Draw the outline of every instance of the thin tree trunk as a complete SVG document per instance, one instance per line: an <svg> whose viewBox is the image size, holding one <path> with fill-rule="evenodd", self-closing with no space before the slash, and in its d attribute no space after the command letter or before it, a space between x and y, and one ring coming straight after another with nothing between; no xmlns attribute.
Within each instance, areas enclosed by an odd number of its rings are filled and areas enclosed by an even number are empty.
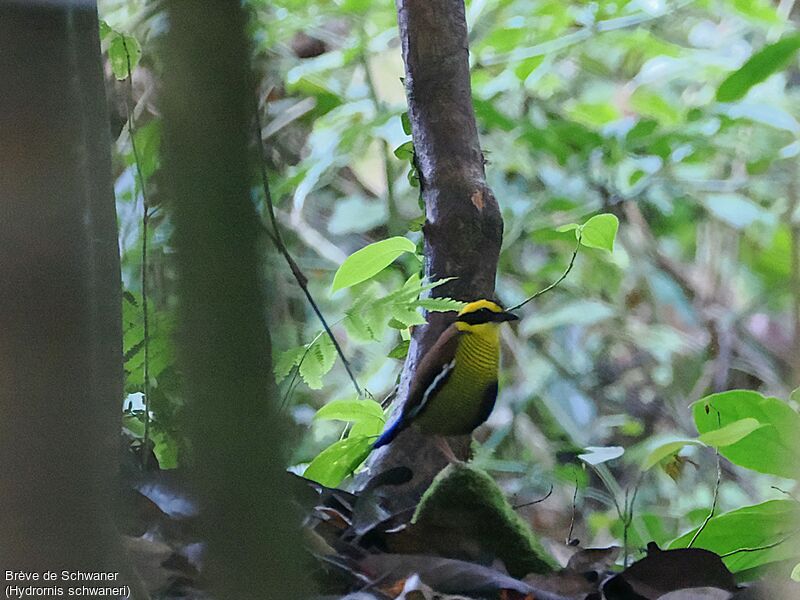
<svg viewBox="0 0 800 600"><path fill-rule="evenodd" d="M179 363L184 377L188 419L186 425L192 448L191 465L200 501L202 528L208 544L208 576L216 597L242 599L303 598L303 551L298 543L299 526L284 479L289 425L279 412L272 369L262 274L260 227L250 193L248 142L252 137L253 88L249 84L249 51L246 39L244 10L238 2L206 2L200 10L195 0L173 0L168 3L170 21L164 103L165 171L170 187L179 298Z"/></svg>
<svg viewBox="0 0 800 600"><path fill-rule="evenodd" d="M0 275L0 466L5 482L0 488L0 561L4 569L43 573L47 570L119 571L115 556L118 546L109 514L118 453L122 395L121 292L109 140L96 10L90 1L77 5L6 3L0 5ZM57 580L49 583L67 588L70 584Z"/></svg>
<svg viewBox="0 0 800 600"><path fill-rule="evenodd" d="M424 229L425 242L426 276L431 280L453 277L457 278L435 289L433 294L469 301L481 298L492 298L503 227L497 202L485 182L484 159L480 147L472 103L468 57L468 39L463 0L397 0L397 7L412 135L427 217ZM390 445L374 453L370 463L370 472L377 473L399 465L411 466L415 476L403 493L394 494L403 501L414 501L447 461L429 438L409 429L404 432ZM405 401L411 379L420 360L452 319L452 315L428 314L429 325L415 330L401 379L398 407ZM469 439L454 440L456 453L466 458Z"/></svg>

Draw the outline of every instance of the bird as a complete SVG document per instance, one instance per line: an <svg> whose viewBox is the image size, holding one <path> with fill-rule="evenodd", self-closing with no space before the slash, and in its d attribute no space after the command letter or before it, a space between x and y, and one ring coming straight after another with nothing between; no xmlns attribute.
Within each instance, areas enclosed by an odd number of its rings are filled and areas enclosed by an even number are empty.
<svg viewBox="0 0 800 600"><path fill-rule="evenodd" d="M462 435L468 434L488 419L493 409L498 391L498 371L500 355L500 325L504 322L518 320L518 316L505 310L497 303L485 298L467 304L459 311L455 320L439 337L432 347L422 358L410 384L408 396L399 416L385 429L372 446L374 450L392 442L400 432L411 426L426 434L436 435L439 446L451 462L457 462L450 447L441 436Z"/></svg>

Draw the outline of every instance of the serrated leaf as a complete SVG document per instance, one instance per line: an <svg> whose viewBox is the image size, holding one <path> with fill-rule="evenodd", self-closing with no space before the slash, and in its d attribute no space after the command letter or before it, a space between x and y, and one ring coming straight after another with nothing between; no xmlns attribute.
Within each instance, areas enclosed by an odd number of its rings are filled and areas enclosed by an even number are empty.
<svg viewBox="0 0 800 600"><path fill-rule="evenodd" d="M612 214L607 213L593 216L583 225L578 230L580 233L581 244L587 247L596 248L613 252L614 243L619 224L618 218Z"/></svg>
<svg viewBox="0 0 800 600"><path fill-rule="evenodd" d="M407 252L415 252L416 248L415 244L406 238L400 236L396 236L391 238L370 244L349 256L338 269L334 277L332 288L333 292L355 285L371 278L388 266L401 255Z"/></svg>
<svg viewBox="0 0 800 600"><path fill-rule="evenodd" d="M308 347L308 351L299 366L299 373L302 378L311 389L321 389L322 385L322 378L330 371L334 364L336 359L336 350L330 338L327 334L323 334Z"/></svg>
<svg viewBox="0 0 800 600"><path fill-rule="evenodd" d="M299 346L279 353L274 361L273 370L276 382L279 383L291 372L292 368L299 364L306 352L306 346Z"/></svg>
<svg viewBox="0 0 800 600"><path fill-rule="evenodd" d="M411 342L407 340L403 340L392 349L387 356L390 358L401 359L399 360L405 359L408 353L410 343Z"/></svg>
<svg viewBox="0 0 800 600"><path fill-rule="evenodd" d="M141 48L137 40L133 36L117 33L111 41L108 50L109 59L111 64L112 71L117 80L123 80L129 77L129 64L132 71L138 64L142 53Z"/></svg>
<svg viewBox="0 0 800 600"><path fill-rule="evenodd" d="M704 446L704 444L695 439L682 439L668 442L660 445L655 448L647 455L642 464L642 470L648 470L666 458L674 455L686 446L689 445Z"/></svg>
<svg viewBox="0 0 800 600"><path fill-rule="evenodd" d="M727 77L718 88L716 97L719 102L732 102L743 98L753 86L765 80L771 75L786 66L800 46L800 34L793 34L763 48L749 58L742 67Z"/></svg>
<svg viewBox="0 0 800 600"><path fill-rule="evenodd" d="M352 436L336 442L324 450L314 458L304 472L305 477L328 487L336 487L362 463L370 453L373 439L367 436Z"/></svg>
<svg viewBox="0 0 800 600"><path fill-rule="evenodd" d="M585 448L585 452L578 455L578 458L590 465L594 466L618 458L624 454L624 448L619 446L603 447L594 447L590 446Z"/></svg>
<svg viewBox="0 0 800 600"><path fill-rule="evenodd" d="M765 426L753 418L744 418L733 422L719 429L710 431L700 435L698 439L702 442L713 447L723 447L731 445L741 440L758 429Z"/></svg>
<svg viewBox="0 0 800 600"><path fill-rule="evenodd" d="M388 316L388 306L368 295L364 295L357 300L351 309L347 311L344 323L349 335L358 341L376 341L381 339L385 322Z"/></svg>
<svg viewBox="0 0 800 600"><path fill-rule="evenodd" d="M391 307L390 312L393 318L408 327L416 325L423 325L427 323L425 319L416 309L412 304L411 306L404 304L393 304Z"/></svg>
<svg viewBox="0 0 800 600"><path fill-rule="evenodd" d="M451 298L441 297L433 297L420 299L414 302L415 306L422 308L425 310L435 312L459 311L467 304L465 303Z"/></svg>

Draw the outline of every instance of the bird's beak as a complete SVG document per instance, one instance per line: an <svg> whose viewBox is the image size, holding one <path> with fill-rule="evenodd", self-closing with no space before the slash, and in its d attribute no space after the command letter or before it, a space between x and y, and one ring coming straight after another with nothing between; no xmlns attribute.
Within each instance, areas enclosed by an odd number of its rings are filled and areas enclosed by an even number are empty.
<svg viewBox="0 0 800 600"><path fill-rule="evenodd" d="M508 312L497 313L496 320L500 322L510 321L514 321L519 320L519 316L515 314Z"/></svg>

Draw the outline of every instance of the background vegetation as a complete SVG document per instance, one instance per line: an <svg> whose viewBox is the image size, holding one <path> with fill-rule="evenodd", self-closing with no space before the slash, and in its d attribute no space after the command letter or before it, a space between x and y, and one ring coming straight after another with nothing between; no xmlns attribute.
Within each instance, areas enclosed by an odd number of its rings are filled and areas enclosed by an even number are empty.
<svg viewBox="0 0 800 600"><path fill-rule="evenodd" d="M759 504L757 535L748 539L736 514L709 526L705 546L720 553L779 542L774 548L734 555L727 564L739 573L777 562L784 578L800 560L791 536L797 532L796 482L797 402L791 395L800 378L800 191L797 184L800 124L794 2L760 0L637 1L475 0L468 2L473 93L487 173L506 222L496 295L508 307L556 280L570 262L576 235L558 227L612 212L621 221L613 252L584 248L561 286L525 307L519 327L505 330L500 398L491 420L476 433L475 464L491 473L516 505L553 493L544 501L518 511L565 561L564 538L578 538L585 547L624 543L634 553L652 539L663 546L703 523L714 504L717 514ZM406 353L409 328L424 322L418 309L447 310L454 304L418 301L422 213L412 157L394 4L364 0L251 2L251 30L272 195L287 246L339 340L359 385L378 401L391 394ZM185 406L171 340L176 305L170 223L161 209L161 102L165 16L159 2L100 1L104 48L109 58L117 195L123 270L127 429L134 446L149 438L160 469L181 467L186 441L179 424ZM278 256L270 266L269 311L276 372L295 450L290 465L298 473L349 429L368 436L383 427L381 412L336 412L330 402L356 399L351 379L290 271ZM347 256L370 243L398 236L408 239L389 268L346 287L334 275ZM763 401L763 412L725 420L719 407L737 395L692 405L709 394L741 388L782 400ZM270 218L256 173L251 192L266 228ZM735 421L722 440L695 437ZM342 477L326 472L323 483L336 486ZM147 343L142 309L148 306ZM143 220L143 191L150 208ZM652 451L678 439L661 454ZM124 126L130 110L135 127Z"/></svg>

